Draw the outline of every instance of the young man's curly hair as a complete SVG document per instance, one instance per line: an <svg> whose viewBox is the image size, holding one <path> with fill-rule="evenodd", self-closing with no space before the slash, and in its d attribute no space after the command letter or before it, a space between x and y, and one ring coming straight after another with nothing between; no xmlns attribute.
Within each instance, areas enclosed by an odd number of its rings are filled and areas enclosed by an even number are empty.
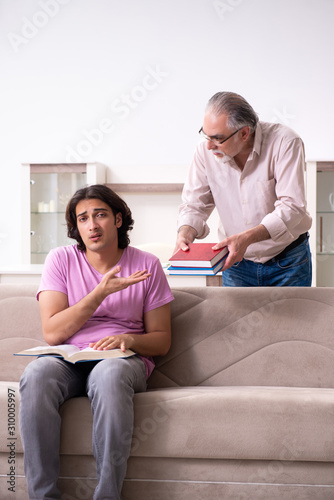
<svg viewBox="0 0 334 500"><path fill-rule="evenodd" d="M118 228L118 247L122 249L126 248L130 242L128 232L132 230L134 222L131 211L126 203L116 193L106 186L101 184L97 184L91 186L85 187L78 190L73 196L69 202L66 209L66 213L67 233L68 237L76 240L79 250L85 251L86 247L82 240L77 227L76 206L81 200L88 199L99 199L109 206L115 216L120 213L122 217L122 224L120 228Z"/></svg>

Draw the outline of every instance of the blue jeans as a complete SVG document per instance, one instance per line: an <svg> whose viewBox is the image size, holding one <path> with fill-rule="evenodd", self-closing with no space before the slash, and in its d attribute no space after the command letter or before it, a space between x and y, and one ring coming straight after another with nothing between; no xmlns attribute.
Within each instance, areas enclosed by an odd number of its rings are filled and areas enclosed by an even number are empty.
<svg viewBox="0 0 334 500"><path fill-rule="evenodd" d="M287 252L285 256L279 259L274 258L263 264L250 261L245 259L232 265L230 268L223 272L223 286L229 287L274 286L289 286L302 287L311 286L312 278L312 267L311 256L308 239L306 240L293 249Z"/></svg>
<svg viewBox="0 0 334 500"><path fill-rule="evenodd" d="M59 470L60 433L61 419L59 412L60 405L70 398L87 395L91 403L93 418L93 450L96 461L98 482L93 499L120 500L123 481L125 476L130 449L133 430L133 396L135 392L142 392L146 390L146 371L143 361L135 356L129 358L109 359L98 362L84 362L73 365L57 358L47 356L38 358L29 364L21 377L20 386L21 401L20 405L20 423L24 452L24 463L30 500L39 500L60 499L61 495L57 485Z"/></svg>

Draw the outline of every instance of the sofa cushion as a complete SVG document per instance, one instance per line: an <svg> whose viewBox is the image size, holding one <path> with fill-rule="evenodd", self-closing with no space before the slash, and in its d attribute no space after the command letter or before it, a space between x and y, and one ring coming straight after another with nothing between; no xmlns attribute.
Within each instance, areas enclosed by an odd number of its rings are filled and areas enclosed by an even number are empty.
<svg viewBox="0 0 334 500"><path fill-rule="evenodd" d="M190 388L159 390L136 395L136 425L138 430L134 432L134 445L131 454L146 456L184 457L235 459L334 461L334 429L333 425L334 407L334 389L324 389L272 387L198 387ZM154 414L158 405L160 410L156 419Z"/></svg>
<svg viewBox="0 0 334 500"><path fill-rule="evenodd" d="M135 421L131 456L153 457L224 459L310 461L334 461L334 389L324 389L276 387L205 387L171 388L135 394ZM86 455L91 453L91 429L92 417L88 398L76 398L65 403L62 408L63 426L62 452L66 454L79 454ZM79 418L81 423L80 430L77 425ZM85 436L84 440L79 436Z"/></svg>

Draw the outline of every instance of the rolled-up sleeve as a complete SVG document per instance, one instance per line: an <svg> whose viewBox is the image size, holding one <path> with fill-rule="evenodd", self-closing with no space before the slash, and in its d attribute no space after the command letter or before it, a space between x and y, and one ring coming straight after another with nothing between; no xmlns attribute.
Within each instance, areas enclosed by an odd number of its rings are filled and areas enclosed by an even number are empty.
<svg viewBox="0 0 334 500"><path fill-rule="evenodd" d="M304 178L305 164L304 147L301 139L297 138L282 143L281 148L275 159L276 198L274 211L266 215L261 222L267 229L273 241L278 242L283 242L288 244L296 238L296 229L302 224L306 222L305 231L309 228L311 221L307 222L308 217L305 196Z"/></svg>

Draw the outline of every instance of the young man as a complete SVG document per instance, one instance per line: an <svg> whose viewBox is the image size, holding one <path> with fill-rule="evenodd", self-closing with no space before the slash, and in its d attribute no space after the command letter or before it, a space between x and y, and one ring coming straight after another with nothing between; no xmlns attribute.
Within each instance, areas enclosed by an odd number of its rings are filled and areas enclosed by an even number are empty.
<svg viewBox="0 0 334 500"><path fill-rule="evenodd" d="M66 214L68 235L76 240L78 244L52 249L46 260L38 293L44 338L50 345L73 344L81 348L90 346L97 350L118 348L122 350L130 349L137 354L131 357L71 364L59 358L47 357L38 358L27 366L20 383L21 400L20 421L24 449L25 469L30 499L61 499L58 487L60 423L59 406L69 398L87 395L91 402L93 417L93 450L97 465L98 484L93 499L120 499L131 443L133 424L133 394L146 389L146 381L154 367L152 356L167 354L171 339L170 310L169 303L173 298L160 263L155 256L129 246L128 232L133 226L131 211L123 200L106 186L96 185L78 190L68 204Z"/></svg>
<svg viewBox="0 0 334 500"><path fill-rule="evenodd" d="M305 162L303 141L292 129L279 124L260 122L256 113L247 101L239 95L231 92L218 92L208 101L200 133L207 140L198 145L183 191L183 203L180 208L176 249L188 250L188 245L196 238L204 238L209 232L206 221L216 206L221 222L217 249L227 245L229 251L223 270L223 286L311 286L311 259L308 241L308 231L311 226L311 218L306 208L304 181Z"/></svg>

